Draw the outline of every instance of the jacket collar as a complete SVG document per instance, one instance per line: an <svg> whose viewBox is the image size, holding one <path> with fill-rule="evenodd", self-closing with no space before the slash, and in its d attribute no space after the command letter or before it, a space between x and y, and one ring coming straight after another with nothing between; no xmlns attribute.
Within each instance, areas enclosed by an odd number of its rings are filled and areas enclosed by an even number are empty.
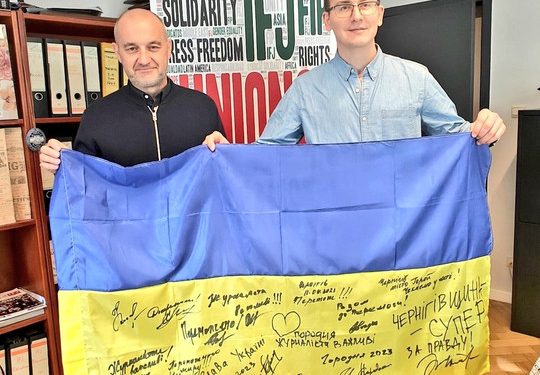
<svg viewBox="0 0 540 375"><path fill-rule="evenodd" d="M145 101L146 105L152 108L160 105L168 95L170 93L172 86L172 81L167 77L167 83L161 92L157 95L155 99L154 99L148 94L144 92L133 86L131 82L128 83L129 89L130 94L137 98L137 99L141 99Z"/></svg>

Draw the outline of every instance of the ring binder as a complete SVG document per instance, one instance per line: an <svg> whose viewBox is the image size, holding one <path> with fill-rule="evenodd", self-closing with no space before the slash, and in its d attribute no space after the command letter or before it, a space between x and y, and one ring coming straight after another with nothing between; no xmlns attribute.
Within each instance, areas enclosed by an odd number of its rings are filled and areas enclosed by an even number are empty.
<svg viewBox="0 0 540 375"><path fill-rule="evenodd" d="M65 41L64 46L65 57L67 77L67 83L69 95L69 101L70 115L82 115L82 114L86 108L86 96L84 93L84 77L81 44L77 42Z"/></svg>
<svg viewBox="0 0 540 375"><path fill-rule="evenodd" d="M96 43L82 42L82 48L83 62L85 85L85 90L88 107L90 105L101 97L101 87L99 65L98 48Z"/></svg>
<svg viewBox="0 0 540 375"><path fill-rule="evenodd" d="M38 118L50 116L49 109L48 85L45 69L44 41L40 38L28 38L27 45L30 73L30 79L34 108L34 115Z"/></svg>
<svg viewBox="0 0 540 375"><path fill-rule="evenodd" d="M67 93L66 74L64 59L64 51L62 41L58 40L46 39L47 63L48 69L47 69L49 81L49 92L52 116L66 116L69 114L68 107Z"/></svg>

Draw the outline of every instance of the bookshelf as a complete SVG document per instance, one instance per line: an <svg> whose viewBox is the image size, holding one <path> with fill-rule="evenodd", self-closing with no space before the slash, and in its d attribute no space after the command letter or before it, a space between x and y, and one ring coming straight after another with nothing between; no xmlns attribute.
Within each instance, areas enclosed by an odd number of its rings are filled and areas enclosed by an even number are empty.
<svg viewBox="0 0 540 375"><path fill-rule="evenodd" d="M0 337L26 327L35 326L39 327L47 334L49 354L49 366L51 374L62 374L56 289L53 278L49 246L48 223L44 202L38 153L32 152L25 146L24 154L30 197L31 219L0 226L0 291L22 287L44 296L47 303L45 314L0 328ZM19 11L0 10L0 23L6 25L7 30L19 118L12 120L0 120L0 128L20 127L23 137L29 129L37 126L45 132L48 137L73 136L76 132L80 117L35 118L30 83L30 69L26 46L27 38L34 37L68 40L99 42L113 40L114 19L98 17L85 17L61 15L46 15L26 14Z"/></svg>
<svg viewBox="0 0 540 375"><path fill-rule="evenodd" d="M0 226L0 291L10 290L17 287L23 287L41 295L46 299L48 307L43 315L22 321L0 328L0 336L31 326L40 325L42 330L47 333L50 362L50 369L53 374L60 373L56 310L56 296L51 274L51 267L42 230L42 210L40 206L41 191L39 189L39 176L34 173L35 166L38 162L37 155L32 154L25 146L24 155L30 199L31 219L23 220L10 224ZM0 14L0 23L6 26L15 93L17 103L18 119L0 121L0 128L20 128L22 137L32 125L28 96L29 89L27 81L27 59L20 40L21 32L21 26L18 13L2 10Z"/></svg>

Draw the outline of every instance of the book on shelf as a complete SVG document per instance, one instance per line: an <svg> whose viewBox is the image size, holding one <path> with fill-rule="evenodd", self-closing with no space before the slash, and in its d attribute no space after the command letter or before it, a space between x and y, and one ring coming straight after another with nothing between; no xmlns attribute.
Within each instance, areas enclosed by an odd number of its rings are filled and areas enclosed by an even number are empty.
<svg viewBox="0 0 540 375"><path fill-rule="evenodd" d="M18 114L16 96L14 86L12 66L10 58L9 47L9 42L8 42L6 25L0 23L0 119L18 119Z"/></svg>
<svg viewBox="0 0 540 375"><path fill-rule="evenodd" d="M112 43L106 42L99 43L100 48L101 68L102 94L103 97L108 96L107 95L116 91L120 88L120 69L119 62L116 56L114 48Z"/></svg>
<svg viewBox="0 0 540 375"><path fill-rule="evenodd" d="M0 225L10 224L15 222L15 212L13 204L13 198L11 186L11 182L9 169L7 148L6 141L6 129L0 127Z"/></svg>
<svg viewBox="0 0 540 375"><path fill-rule="evenodd" d="M39 295L22 288L16 288L5 292L0 293L0 327L2 327L43 314L46 306L45 299Z"/></svg>
<svg viewBox="0 0 540 375"><path fill-rule="evenodd" d="M87 7L85 6L63 7L43 7L30 4L23 2L20 4L20 8L27 13L38 14L64 15L73 16L82 16L86 17L90 16L94 17L101 16L103 9L99 6L91 6Z"/></svg>
<svg viewBox="0 0 540 375"><path fill-rule="evenodd" d="M5 128L5 138L9 168L15 218L17 220L26 220L31 219L30 199L24 151L22 137L22 132L20 128L10 127L12 128Z"/></svg>

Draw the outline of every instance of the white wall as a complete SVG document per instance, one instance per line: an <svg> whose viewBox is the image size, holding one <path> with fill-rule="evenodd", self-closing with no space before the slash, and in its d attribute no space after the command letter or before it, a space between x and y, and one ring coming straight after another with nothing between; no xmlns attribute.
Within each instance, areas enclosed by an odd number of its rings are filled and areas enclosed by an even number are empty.
<svg viewBox="0 0 540 375"><path fill-rule="evenodd" d="M540 2L536 0L522 0L518 2L502 0L493 0L491 72L491 90L490 107L502 117L508 128L505 135L492 150L493 160L489 181L489 198L495 242L492 259L492 298L510 302L511 293L511 277L505 265L507 257L512 257L513 251L517 137L517 119L511 118L511 106L516 104L536 109L540 109L540 93L537 89L540 85L540 37L538 19L540 15Z"/></svg>
<svg viewBox="0 0 540 375"><path fill-rule="evenodd" d="M123 1L99 0L94 0L90 2L87 0L72 0L68 1L64 0L32 0L28 2L36 6L46 8L56 7L65 8L67 7L82 8L98 6L103 10L102 17L108 17L117 18L123 11L130 6L123 4Z"/></svg>

